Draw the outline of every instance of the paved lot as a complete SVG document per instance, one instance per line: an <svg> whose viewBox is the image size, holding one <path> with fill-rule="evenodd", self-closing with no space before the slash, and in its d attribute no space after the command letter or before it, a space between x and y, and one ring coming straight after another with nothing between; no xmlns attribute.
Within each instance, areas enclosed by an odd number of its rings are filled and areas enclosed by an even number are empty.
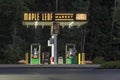
<svg viewBox="0 0 120 80"><path fill-rule="evenodd" d="M120 80L120 70L118 69L91 69L93 68L89 69L87 69L73 68L75 69L71 68L72 69L68 68L64 69L65 68L49 68L51 69L47 68L0 68L0 80Z"/></svg>

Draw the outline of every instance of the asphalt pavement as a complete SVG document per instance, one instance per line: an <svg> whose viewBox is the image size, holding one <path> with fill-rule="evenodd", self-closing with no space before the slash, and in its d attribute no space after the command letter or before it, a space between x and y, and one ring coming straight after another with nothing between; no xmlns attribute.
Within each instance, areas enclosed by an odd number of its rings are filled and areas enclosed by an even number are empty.
<svg viewBox="0 0 120 80"><path fill-rule="evenodd" d="M50 67L38 67L37 65L33 65L29 67L26 66L26 67L22 65L19 65L19 68L17 64L17 68L15 65L9 65L9 66L8 68L6 64L6 67L2 66L0 68L0 80L120 80L120 69L104 69L88 68L80 69L82 68L71 67L69 64L66 68L66 65L65 68L57 67L51 67L56 65L44 65L47 66L52 66ZM72 68L67 67L69 66ZM74 66L76 65L71 65ZM42 66L44 66L43 64ZM93 65L92 66L93 68ZM35 67L32 67L33 66Z"/></svg>

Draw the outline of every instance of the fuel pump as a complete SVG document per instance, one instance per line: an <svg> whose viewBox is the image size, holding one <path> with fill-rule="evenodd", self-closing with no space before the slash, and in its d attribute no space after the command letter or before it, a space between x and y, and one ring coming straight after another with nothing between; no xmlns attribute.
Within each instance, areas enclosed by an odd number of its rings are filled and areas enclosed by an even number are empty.
<svg viewBox="0 0 120 80"><path fill-rule="evenodd" d="M77 64L77 59L76 52L77 54L76 45L75 44L69 43L70 44L66 44L66 64Z"/></svg>
<svg viewBox="0 0 120 80"><path fill-rule="evenodd" d="M31 44L31 50L30 54L31 52L30 57L30 64L40 64L41 62L41 55L40 57L41 51L41 45L38 43L35 43Z"/></svg>

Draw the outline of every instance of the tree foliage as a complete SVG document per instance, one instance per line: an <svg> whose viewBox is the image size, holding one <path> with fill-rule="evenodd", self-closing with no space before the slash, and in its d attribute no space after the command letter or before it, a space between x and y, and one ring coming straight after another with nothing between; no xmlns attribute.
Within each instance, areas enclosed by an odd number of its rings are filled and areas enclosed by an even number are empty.
<svg viewBox="0 0 120 80"><path fill-rule="evenodd" d="M7 54L9 57L9 53L8 53L5 55L4 55L6 51L15 51L11 49L9 45L11 45L15 47L16 48L18 48L13 45L14 41L14 38L15 40L18 35L19 37L19 32L15 29L21 29L18 27L21 27L22 23L21 25L22 19L22 15L20 14L24 13L22 12L27 10L29 9L25 6L24 5L24 1L22 0L12 0L14 1L8 0L0 0L0 49L1 47L0 53L0 57L2 60L7 59L7 55L6 57Z"/></svg>

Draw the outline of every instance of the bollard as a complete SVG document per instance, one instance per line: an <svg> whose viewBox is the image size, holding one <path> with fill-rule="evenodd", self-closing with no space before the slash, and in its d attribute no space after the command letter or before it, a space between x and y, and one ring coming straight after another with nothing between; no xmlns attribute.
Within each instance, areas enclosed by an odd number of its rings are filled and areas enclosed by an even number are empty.
<svg viewBox="0 0 120 80"><path fill-rule="evenodd" d="M82 53L82 64L85 64L85 53Z"/></svg>
<svg viewBox="0 0 120 80"><path fill-rule="evenodd" d="M26 52L25 57L26 64L28 64L28 52L27 54Z"/></svg>
<svg viewBox="0 0 120 80"><path fill-rule="evenodd" d="M78 64L81 64L81 54L79 52L78 57Z"/></svg>

